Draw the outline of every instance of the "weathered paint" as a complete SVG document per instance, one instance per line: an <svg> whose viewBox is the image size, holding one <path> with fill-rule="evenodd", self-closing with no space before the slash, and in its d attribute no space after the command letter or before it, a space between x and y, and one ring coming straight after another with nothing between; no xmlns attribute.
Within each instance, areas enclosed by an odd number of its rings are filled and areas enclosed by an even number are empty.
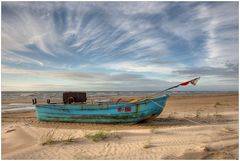
<svg viewBox="0 0 240 161"><path fill-rule="evenodd" d="M136 123L144 120L149 118L158 116L163 110L169 95L165 95L158 98L150 99L134 103L117 104L103 105L98 105L76 104L40 104L36 105L36 114L39 121L51 121L72 122L95 123Z"/></svg>

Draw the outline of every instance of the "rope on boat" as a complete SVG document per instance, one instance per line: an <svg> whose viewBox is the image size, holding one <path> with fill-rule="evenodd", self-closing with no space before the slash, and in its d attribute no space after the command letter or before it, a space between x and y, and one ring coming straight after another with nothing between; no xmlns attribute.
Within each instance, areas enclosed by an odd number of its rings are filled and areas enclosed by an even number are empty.
<svg viewBox="0 0 240 161"><path fill-rule="evenodd" d="M160 107L163 107L161 105L151 99L149 100L151 101L155 104Z"/></svg>

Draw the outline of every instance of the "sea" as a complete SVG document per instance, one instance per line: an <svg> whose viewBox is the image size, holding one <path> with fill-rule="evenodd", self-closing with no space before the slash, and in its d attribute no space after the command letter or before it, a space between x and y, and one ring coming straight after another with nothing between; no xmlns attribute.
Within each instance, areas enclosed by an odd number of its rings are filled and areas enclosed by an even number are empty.
<svg viewBox="0 0 240 161"><path fill-rule="evenodd" d="M15 102L13 101L14 103L5 104L1 103L1 111L3 112L7 111L28 110L33 109L36 107L35 106L29 103L19 103L18 100L25 99L27 99L32 100L33 98L42 99L62 98L64 91L2 91L1 94L1 99L3 100L7 100L11 99L12 100L16 100ZM159 93L158 91L87 91L87 97L100 97L104 98L114 96L146 96L155 95ZM210 94L219 93L219 91L168 91L167 94L174 95L186 95L205 94ZM229 93L229 91L224 91L226 92L220 92L223 93Z"/></svg>

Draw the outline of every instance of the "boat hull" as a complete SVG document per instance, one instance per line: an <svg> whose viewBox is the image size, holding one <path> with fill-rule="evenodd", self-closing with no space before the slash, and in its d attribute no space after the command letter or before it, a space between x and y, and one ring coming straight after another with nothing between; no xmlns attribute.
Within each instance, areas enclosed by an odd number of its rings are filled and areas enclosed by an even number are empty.
<svg viewBox="0 0 240 161"><path fill-rule="evenodd" d="M140 122L149 118L158 116L163 110L167 100L169 96L165 95L158 98L153 99L149 99L135 103L116 104L106 105L98 105L76 104L40 104L36 105L36 115L38 120L41 121L65 122L70 122L93 123L135 123Z"/></svg>

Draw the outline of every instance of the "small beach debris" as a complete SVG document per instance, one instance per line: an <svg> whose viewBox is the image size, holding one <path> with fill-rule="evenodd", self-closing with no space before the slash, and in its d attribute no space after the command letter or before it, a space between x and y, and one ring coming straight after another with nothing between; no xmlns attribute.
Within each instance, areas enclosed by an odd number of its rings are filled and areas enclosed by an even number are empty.
<svg viewBox="0 0 240 161"><path fill-rule="evenodd" d="M35 104L37 104L37 99L35 97L33 100L32 98L32 102L33 106Z"/></svg>
<svg viewBox="0 0 240 161"><path fill-rule="evenodd" d="M7 133L17 130L15 129L11 129L9 130L8 130L4 133Z"/></svg>
<svg viewBox="0 0 240 161"><path fill-rule="evenodd" d="M202 148L204 149L203 150L207 152L211 151L210 150L210 148L206 146Z"/></svg>

